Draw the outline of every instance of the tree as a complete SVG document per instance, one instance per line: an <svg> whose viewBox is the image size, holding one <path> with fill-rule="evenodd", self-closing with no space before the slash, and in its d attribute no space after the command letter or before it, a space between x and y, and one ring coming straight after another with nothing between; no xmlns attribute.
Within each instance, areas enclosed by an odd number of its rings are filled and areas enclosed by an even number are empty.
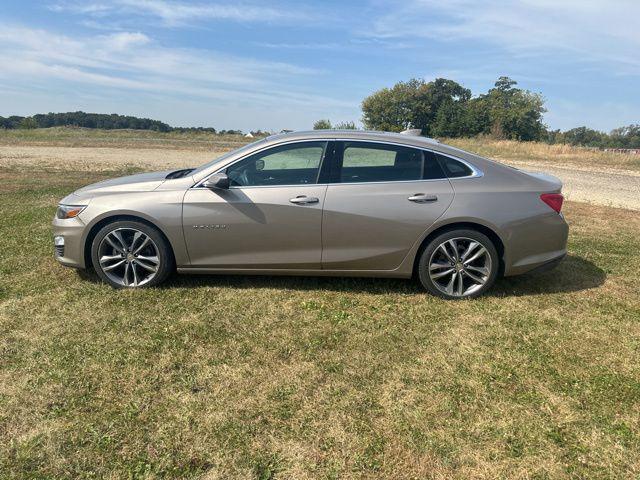
<svg viewBox="0 0 640 480"><path fill-rule="evenodd" d="M640 125L636 125L632 124L627 126L618 128L611 131L609 138L609 146L619 148L640 148Z"/></svg>
<svg viewBox="0 0 640 480"><path fill-rule="evenodd" d="M26 117L21 120L19 124L19 128L22 129L33 129L38 128L38 125L34 118L30 117Z"/></svg>
<svg viewBox="0 0 640 480"><path fill-rule="evenodd" d="M465 106L471 97L471 91L463 87L454 81L442 78L438 78L431 82L427 83L419 79L412 79L407 82L400 82L390 89L382 89L363 100L363 122L367 128L392 131L400 131L410 128L421 129L424 135L457 136L464 134L466 121Z"/></svg>
<svg viewBox="0 0 640 480"><path fill-rule="evenodd" d="M425 83L423 80L413 79L406 82L399 82L391 88L384 88L376 92L364 99L362 103L363 119L364 126L368 129L398 132L402 131L412 126L412 121L417 108L417 100L419 95L419 91L424 87Z"/></svg>
<svg viewBox="0 0 640 480"><path fill-rule="evenodd" d="M563 143L567 143L572 145L589 146L595 147L598 146L602 146L603 141L603 137L606 137L606 134L584 126L580 127L574 128L562 133L562 137Z"/></svg>
<svg viewBox="0 0 640 480"><path fill-rule="evenodd" d="M490 133L493 137L528 141L533 140L540 140L546 132L542 119L543 113L547 111L544 107L544 100L541 95L514 87L518 83L508 77L502 76L496 82L494 88L490 89L488 93L479 97L480 108L485 110L488 116L489 124L485 126L484 133Z"/></svg>
<svg viewBox="0 0 640 480"><path fill-rule="evenodd" d="M334 128L340 130L356 130L357 128L354 121L344 121L337 124L336 124Z"/></svg>
<svg viewBox="0 0 640 480"><path fill-rule="evenodd" d="M313 126L314 131L315 130L327 130L332 128L332 125L329 119L322 119L317 121L316 121Z"/></svg>
<svg viewBox="0 0 640 480"><path fill-rule="evenodd" d="M363 122L366 128L393 131L401 131L408 128L421 129L424 135L443 137L455 137L476 135L480 133L490 134L496 137L521 140L539 140L547 133L541 117L545 111L543 98L539 95L516 87L517 83L508 77L502 76L496 81L494 87L485 94L472 99L471 91L453 80L438 78L428 83L423 80L415 79L398 83L392 87L382 89L365 98L362 104Z"/></svg>
<svg viewBox="0 0 640 480"><path fill-rule="evenodd" d="M418 90L416 98L416 105L411 119L412 127L421 129L426 136L461 136L465 134L466 128L466 105L471 97L471 91L452 80L440 78L422 85Z"/></svg>

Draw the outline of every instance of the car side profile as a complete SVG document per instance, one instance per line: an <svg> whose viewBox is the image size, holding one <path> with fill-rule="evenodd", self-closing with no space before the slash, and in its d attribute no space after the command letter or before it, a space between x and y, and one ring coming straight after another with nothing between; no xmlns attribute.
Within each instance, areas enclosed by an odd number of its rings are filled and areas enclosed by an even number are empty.
<svg viewBox="0 0 640 480"><path fill-rule="evenodd" d="M561 181L551 176L521 171L423 137L379 132L325 130L276 135L254 142L195 169L140 174L101 182L82 188L61 200L53 224L56 259L65 266L95 270L100 278L117 289L157 286L172 273L267 274L417 278L428 292L447 299L475 297L487 291L500 275L510 276L555 266L566 254L568 227L562 215Z"/></svg>

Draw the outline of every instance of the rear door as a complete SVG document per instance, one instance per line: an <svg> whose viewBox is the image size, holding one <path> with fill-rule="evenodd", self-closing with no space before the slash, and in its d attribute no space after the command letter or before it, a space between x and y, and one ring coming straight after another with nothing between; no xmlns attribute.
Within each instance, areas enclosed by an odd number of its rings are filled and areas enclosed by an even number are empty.
<svg viewBox="0 0 640 480"><path fill-rule="evenodd" d="M353 141L337 142L335 161L324 204L322 231L322 268L333 270L393 270L399 266L411 247L420 237L445 211L452 202L454 193L452 187L432 153L418 149L384 143Z"/></svg>
<svg viewBox="0 0 640 480"><path fill-rule="evenodd" d="M230 179L230 188L226 190L211 190L204 188L192 188L185 195L183 207L183 225L186 243L192 266L212 268L251 269L319 269L321 261L321 233L322 211L327 185L317 185L317 180L328 142L315 141L293 143L275 147L256 153L233 164L225 170Z"/></svg>

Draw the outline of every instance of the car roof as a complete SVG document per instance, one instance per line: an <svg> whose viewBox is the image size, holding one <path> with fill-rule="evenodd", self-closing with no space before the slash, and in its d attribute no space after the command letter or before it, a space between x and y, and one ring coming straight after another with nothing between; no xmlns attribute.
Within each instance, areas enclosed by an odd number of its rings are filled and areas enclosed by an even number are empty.
<svg viewBox="0 0 640 480"><path fill-rule="evenodd" d="M421 148L427 148L456 156L473 154L442 143L435 139L411 134L361 130L346 130L329 129L325 130L315 130L283 133L269 136L264 140L269 144L274 144L292 141L323 139L332 139L386 142Z"/></svg>
<svg viewBox="0 0 640 480"><path fill-rule="evenodd" d="M277 140L295 138L351 138L355 139L372 138L388 141L397 141L403 144L403 140L412 139L418 139L422 142L426 142L431 144L440 142L434 139L407 133L398 133L381 131L367 130L341 129L323 129L316 130L289 132L272 135L266 138L269 140Z"/></svg>

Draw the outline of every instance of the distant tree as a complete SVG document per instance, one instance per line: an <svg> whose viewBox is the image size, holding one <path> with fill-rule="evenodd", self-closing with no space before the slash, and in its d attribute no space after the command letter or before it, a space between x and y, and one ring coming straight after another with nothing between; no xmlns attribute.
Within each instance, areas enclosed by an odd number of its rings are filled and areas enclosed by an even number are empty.
<svg viewBox="0 0 640 480"><path fill-rule="evenodd" d="M315 130L327 130L332 128L332 125L329 119L321 119L319 120L318 120L314 123L313 128Z"/></svg>
<svg viewBox="0 0 640 480"><path fill-rule="evenodd" d="M543 98L539 95L517 88L517 83L508 77L500 77L493 88L483 95L473 99L470 90L450 79L438 78L430 82L418 79L412 79L407 82L400 82L390 88L384 88L365 98L362 104L363 122L366 128L392 131L401 131L408 128L421 129L424 135L440 137L455 137L476 135L480 133L490 134L496 137L523 140L537 140L544 137L546 130L542 122L542 116L545 111Z"/></svg>
<svg viewBox="0 0 640 480"><path fill-rule="evenodd" d="M562 133L562 143L567 143L571 145L587 146L594 147L603 146L603 145L606 134L590 128L583 126L568 130Z"/></svg>
<svg viewBox="0 0 640 480"><path fill-rule="evenodd" d="M265 137L270 135L270 133L269 132L259 129L257 130L249 132L255 137Z"/></svg>
<svg viewBox="0 0 640 480"><path fill-rule="evenodd" d="M479 97L480 106L488 113L489 123L489 129L483 133L491 133L494 137L526 141L542 139L546 129L542 121L543 114L547 111L544 107L544 100L541 95L514 87L518 83L508 77L502 76L496 82L494 88L490 89L488 93Z"/></svg>
<svg viewBox="0 0 640 480"><path fill-rule="evenodd" d="M547 131L546 136L546 141L550 143L567 144L577 146L581 146L601 148L640 148L640 125L632 125L617 128L608 133L592 129L585 126L574 128L563 132L559 130Z"/></svg>
<svg viewBox="0 0 640 480"><path fill-rule="evenodd" d="M416 106L411 119L412 127L422 129L423 134L430 136L463 136L466 132L466 105L471 97L471 91L452 80L442 78L438 78L419 87L416 99Z"/></svg>
<svg viewBox="0 0 640 480"><path fill-rule="evenodd" d="M337 124L336 124L334 128L340 130L357 130L357 128L355 122L351 121L344 121Z"/></svg>
<svg viewBox="0 0 640 480"><path fill-rule="evenodd" d="M425 85L424 80L413 79L406 82L399 82L391 88L383 88L364 99L362 103L363 121L366 129L399 132L411 127L418 107L418 98Z"/></svg>
<svg viewBox="0 0 640 480"><path fill-rule="evenodd" d="M5 117L0 117L0 127L7 129L14 129L19 128L20 123L24 120L25 117L17 116L9 116L11 117L3 118Z"/></svg>
<svg viewBox="0 0 640 480"><path fill-rule="evenodd" d="M19 124L18 128L23 129L34 129L38 128L38 125L34 118L30 117L26 117L21 120Z"/></svg>
<svg viewBox="0 0 640 480"><path fill-rule="evenodd" d="M417 79L412 79L407 82L399 82L394 87L380 90L365 99L362 104L363 114L363 122L367 128L392 131L400 131L410 128L422 129L424 135L439 136L459 136L464 134L466 130L467 117L465 107L471 96L471 91L463 87L454 81L441 78L427 83L423 80Z"/></svg>
<svg viewBox="0 0 640 480"><path fill-rule="evenodd" d="M167 132L173 130L168 124L155 120L115 114L105 114L87 113L80 111L75 112L38 114L32 117L40 128L48 128L56 126L74 126L86 128L117 129L140 129Z"/></svg>
<svg viewBox="0 0 640 480"><path fill-rule="evenodd" d="M611 131L609 138L609 146L617 148L640 148L640 125L636 124L618 128Z"/></svg>

